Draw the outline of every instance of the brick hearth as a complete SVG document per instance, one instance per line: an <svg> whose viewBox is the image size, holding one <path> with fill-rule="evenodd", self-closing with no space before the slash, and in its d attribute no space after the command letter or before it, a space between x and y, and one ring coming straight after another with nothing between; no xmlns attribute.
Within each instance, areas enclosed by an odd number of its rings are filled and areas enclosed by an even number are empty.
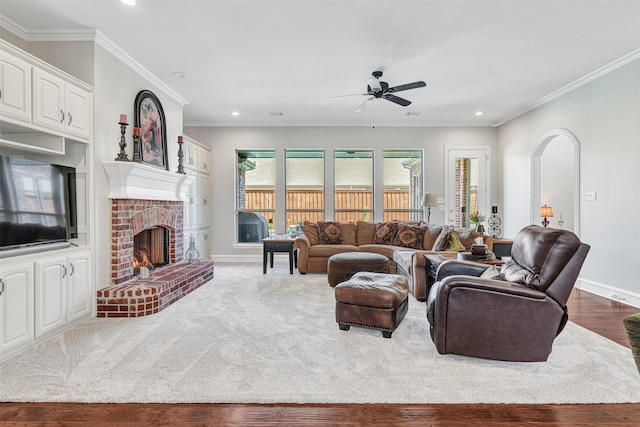
<svg viewBox="0 0 640 427"><path fill-rule="evenodd" d="M204 284L213 278L214 264L213 260L202 260L192 263L183 262L165 267L159 270L152 272L149 279L135 279L123 284L109 287L97 291L97 317L139 317L149 315L160 311Z"/></svg>

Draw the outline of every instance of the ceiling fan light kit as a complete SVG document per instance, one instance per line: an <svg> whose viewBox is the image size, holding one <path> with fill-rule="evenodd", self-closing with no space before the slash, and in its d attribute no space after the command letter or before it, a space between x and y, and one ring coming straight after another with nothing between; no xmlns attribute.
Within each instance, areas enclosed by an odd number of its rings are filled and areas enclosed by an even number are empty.
<svg viewBox="0 0 640 427"><path fill-rule="evenodd" d="M372 77L366 78L367 86L367 93L361 94L363 96L369 96L354 112L361 112L365 107L368 101L371 101L375 99L384 99L399 105L405 107L411 104L411 101L394 95L394 93L407 90L425 87L426 83L423 81L418 81L401 85L390 87L388 83L380 80L383 74L383 71L373 71Z"/></svg>

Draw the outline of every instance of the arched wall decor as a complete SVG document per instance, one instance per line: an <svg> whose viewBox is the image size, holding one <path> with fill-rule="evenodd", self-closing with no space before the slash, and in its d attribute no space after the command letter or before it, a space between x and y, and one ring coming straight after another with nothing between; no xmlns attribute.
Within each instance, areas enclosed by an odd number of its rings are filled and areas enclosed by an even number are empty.
<svg viewBox="0 0 640 427"><path fill-rule="evenodd" d="M540 139L531 156L532 160L531 195L532 193L531 217L531 221L534 225L540 222L540 207L542 199L542 157L547 145L557 138L560 137L571 142L573 146L574 178L574 201L573 220L574 226L573 232L578 236L580 229L580 150L578 139L569 130L561 128L556 128L545 133Z"/></svg>

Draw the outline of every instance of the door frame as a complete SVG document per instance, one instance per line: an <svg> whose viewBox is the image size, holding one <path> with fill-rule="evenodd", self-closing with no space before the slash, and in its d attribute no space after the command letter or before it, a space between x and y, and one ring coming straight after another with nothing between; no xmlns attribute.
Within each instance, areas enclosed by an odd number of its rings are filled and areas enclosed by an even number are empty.
<svg viewBox="0 0 640 427"><path fill-rule="evenodd" d="M491 165L490 146L445 146L444 153L444 191L445 205L444 223L448 225L452 225L451 209L455 208L455 180L450 179L451 173L455 173L455 165L452 172L452 163L455 159L460 157L485 159L484 168L484 177L479 176L478 201L479 211L487 217L489 216L491 181Z"/></svg>
<svg viewBox="0 0 640 427"><path fill-rule="evenodd" d="M578 237L580 230L580 151L579 142L573 133L566 129L562 128L556 128L545 133L540 139L532 154L531 159L532 164L531 169L532 173L531 178L531 224L537 224L540 220L540 208L542 201L542 156L548 144L553 141L556 137L561 137L565 138L573 144L574 152L573 163L574 161L574 219L573 217L574 229L573 231Z"/></svg>

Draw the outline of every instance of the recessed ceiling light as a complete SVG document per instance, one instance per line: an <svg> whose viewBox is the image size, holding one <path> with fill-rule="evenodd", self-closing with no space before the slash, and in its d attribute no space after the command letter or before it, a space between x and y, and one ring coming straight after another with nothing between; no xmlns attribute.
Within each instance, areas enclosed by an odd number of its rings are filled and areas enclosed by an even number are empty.
<svg viewBox="0 0 640 427"><path fill-rule="evenodd" d="M483 114L483 112L482 111L478 111L474 114L477 116L482 116Z"/></svg>
<svg viewBox="0 0 640 427"><path fill-rule="evenodd" d="M233 116L239 116L239 112L235 111L231 113Z"/></svg>
<svg viewBox="0 0 640 427"><path fill-rule="evenodd" d="M181 72L175 71L177 72L173 72L172 75L173 76L177 78L181 78L185 77L185 74L182 72Z"/></svg>
<svg viewBox="0 0 640 427"><path fill-rule="evenodd" d="M136 0L121 0L122 3L129 6L132 6L136 4Z"/></svg>

